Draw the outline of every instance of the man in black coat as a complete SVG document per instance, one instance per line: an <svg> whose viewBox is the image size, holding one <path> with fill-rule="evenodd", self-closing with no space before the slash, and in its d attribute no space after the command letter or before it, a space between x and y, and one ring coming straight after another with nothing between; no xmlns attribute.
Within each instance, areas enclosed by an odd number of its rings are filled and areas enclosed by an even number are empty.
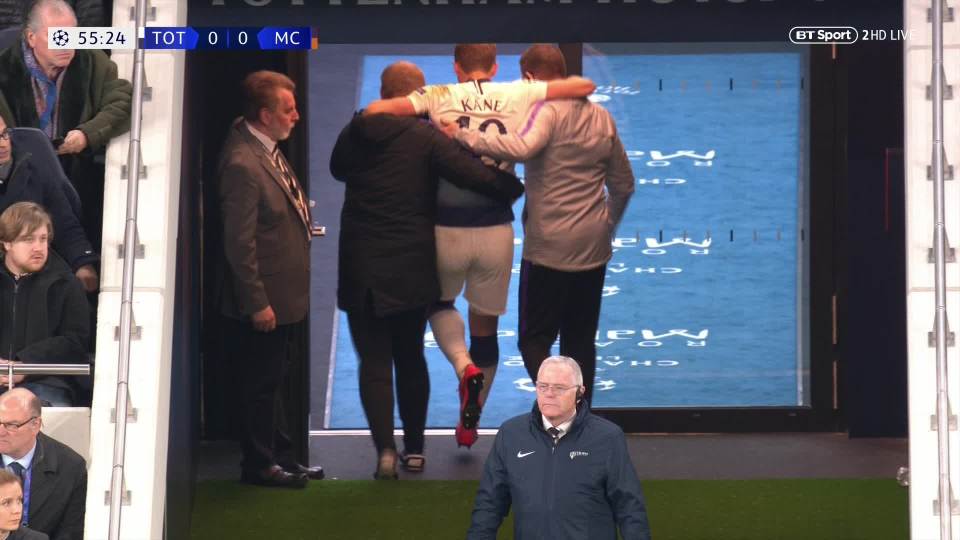
<svg viewBox="0 0 960 540"><path fill-rule="evenodd" d="M66 260L88 292L94 292L98 287L98 277L94 267L98 257L84 231L79 218L68 200L64 190L71 188L58 161L45 159L13 144L13 138L4 121L0 117L0 213L15 202L30 201L38 203L50 213L56 233L51 247Z"/></svg>
<svg viewBox="0 0 960 540"><path fill-rule="evenodd" d="M82 286L60 257L47 249L54 234L50 216L34 202L18 202L6 209L0 216L0 241L2 245L2 267L0 271L0 365L8 362L41 363L86 363L89 332L89 309ZM73 401L73 388L62 376L31 376L26 385L43 400L58 406L71 406ZM19 384L25 376L17 375L13 383ZM7 384L6 376L0 376L0 384Z"/></svg>
<svg viewBox="0 0 960 540"><path fill-rule="evenodd" d="M522 185L513 175L483 165L480 159L447 140L436 128L421 119L388 115L355 116L340 135L331 157L331 173L347 185L341 220L339 263L338 306L347 312L351 335L358 353L361 399L379 456L377 478L394 478L397 455L393 438L393 363L396 363L398 407L404 428L404 461L412 471L423 469L423 437L429 392L429 381L423 351L426 309L439 298L434 231L436 191L439 176L460 182L461 186L510 203L522 194ZM404 96L424 85L423 73L412 63L398 61L382 72L381 97L386 98Z"/></svg>
<svg viewBox="0 0 960 540"><path fill-rule="evenodd" d="M42 433L41 406L39 399L25 388L16 388L0 395L0 450L4 467L21 477L24 488L23 524L48 535L51 540L82 540L83 536L87 481L86 462L79 454L62 443Z"/></svg>

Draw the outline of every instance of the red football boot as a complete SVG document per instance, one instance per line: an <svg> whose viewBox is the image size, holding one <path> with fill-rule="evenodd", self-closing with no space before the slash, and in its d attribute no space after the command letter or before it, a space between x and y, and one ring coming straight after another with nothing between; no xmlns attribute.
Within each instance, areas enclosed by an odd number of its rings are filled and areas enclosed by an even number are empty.
<svg viewBox="0 0 960 540"><path fill-rule="evenodd" d="M478 432L476 428L466 430L460 422L456 427L455 434L456 440L459 448L465 446L469 449L478 439Z"/></svg>
<svg viewBox="0 0 960 540"><path fill-rule="evenodd" d="M478 424L481 412L480 395L483 388L484 380L484 373L475 365L471 363L466 368L460 381L459 387L460 405L460 415L459 424L466 430L475 430Z"/></svg>

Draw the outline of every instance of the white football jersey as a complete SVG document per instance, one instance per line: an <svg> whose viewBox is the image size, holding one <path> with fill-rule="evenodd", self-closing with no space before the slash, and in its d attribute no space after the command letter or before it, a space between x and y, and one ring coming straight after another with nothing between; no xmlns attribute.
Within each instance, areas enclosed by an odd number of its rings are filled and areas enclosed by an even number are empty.
<svg viewBox="0 0 960 540"><path fill-rule="evenodd" d="M486 80L476 80L456 84L436 85L426 86L415 91L408 96L418 114L428 113L433 122L438 125L451 122L459 123L462 128L486 132L493 130L502 134L518 131L534 104L546 98L547 83L540 81L493 82ZM512 171L512 164L500 164L504 168Z"/></svg>

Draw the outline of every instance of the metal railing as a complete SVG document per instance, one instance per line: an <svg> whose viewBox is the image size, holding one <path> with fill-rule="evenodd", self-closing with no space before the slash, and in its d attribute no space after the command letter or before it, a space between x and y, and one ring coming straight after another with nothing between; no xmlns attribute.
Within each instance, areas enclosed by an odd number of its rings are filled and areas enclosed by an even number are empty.
<svg viewBox="0 0 960 540"><path fill-rule="evenodd" d="M90 373L90 364L38 364L16 363L7 363L5 368L8 384L7 382L8 389L14 389L13 379L15 375L57 375L88 376Z"/></svg>
<svg viewBox="0 0 960 540"><path fill-rule="evenodd" d="M122 498L124 485L124 469L126 434L129 401L128 382L133 319L132 304L137 235L137 218L139 183L141 168L141 153L140 144L144 86L144 50L138 46L134 51L133 82L130 140L128 149L127 166L128 173L124 238L121 308L119 330L119 351L115 408L115 425L113 463L111 479L108 540L119 540ZM147 0L135 0L135 28L138 34L145 25L147 12Z"/></svg>
<svg viewBox="0 0 960 540"><path fill-rule="evenodd" d="M944 128L943 97L944 82L943 57L943 0L932 0L932 93L933 145L932 154L934 198L934 236L935 296L936 307L935 330L937 393L937 416L939 519L941 540L952 540L952 492L950 474L950 463L949 418L950 412L947 349L946 274L946 260L945 201L943 132Z"/></svg>

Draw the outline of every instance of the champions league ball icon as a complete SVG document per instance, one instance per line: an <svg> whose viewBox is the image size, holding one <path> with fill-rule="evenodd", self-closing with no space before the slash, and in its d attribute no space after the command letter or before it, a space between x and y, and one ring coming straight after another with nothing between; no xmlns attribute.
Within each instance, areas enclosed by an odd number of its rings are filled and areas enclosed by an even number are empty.
<svg viewBox="0 0 960 540"><path fill-rule="evenodd" d="M53 34L52 39L53 43L59 47L65 47L69 42L69 37L68 32L62 29L59 29Z"/></svg>

